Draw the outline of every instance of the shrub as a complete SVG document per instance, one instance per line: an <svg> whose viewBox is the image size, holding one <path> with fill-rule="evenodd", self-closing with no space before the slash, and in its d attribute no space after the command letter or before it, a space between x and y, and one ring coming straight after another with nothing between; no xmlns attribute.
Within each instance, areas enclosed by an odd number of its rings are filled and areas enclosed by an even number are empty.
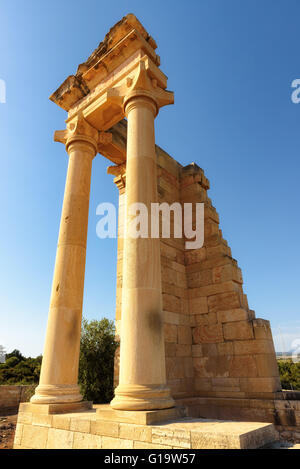
<svg viewBox="0 0 300 469"><path fill-rule="evenodd" d="M83 319L80 348L79 373L79 381L81 392L84 398L95 403L105 403L110 401L113 396L113 385L114 357L118 344L115 338L115 329L113 321L103 318L101 321L95 320L89 321Z"/></svg>
<svg viewBox="0 0 300 469"><path fill-rule="evenodd" d="M26 385L38 383L39 379L42 357L40 356L36 358L25 358L18 350L14 350L11 354L6 354L6 359L5 363L0 363L0 385Z"/></svg>
<svg viewBox="0 0 300 469"><path fill-rule="evenodd" d="M280 376L282 387L283 389L292 390L300 390L300 363L295 363L291 360L282 360L278 359L278 365Z"/></svg>

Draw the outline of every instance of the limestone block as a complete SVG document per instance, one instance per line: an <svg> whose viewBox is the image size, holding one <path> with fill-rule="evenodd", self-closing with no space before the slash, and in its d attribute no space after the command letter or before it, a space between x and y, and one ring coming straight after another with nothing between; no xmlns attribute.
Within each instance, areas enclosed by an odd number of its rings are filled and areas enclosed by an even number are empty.
<svg viewBox="0 0 300 469"><path fill-rule="evenodd" d="M165 342L177 343L177 332L178 326L177 326L173 324L164 324L164 334Z"/></svg>
<svg viewBox="0 0 300 469"><path fill-rule="evenodd" d="M262 354L258 355L254 356L256 362L256 366L258 371L258 376L261 377L277 377L279 374L277 362L275 354Z"/></svg>
<svg viewBox="0 0 300 469"><path fill-rule="evenodd" d="M46 448L49 449L72 449L73 445L73 442L74 432L69 431L65 430L50 428L49 430L47 443Z"/></svg>
<svg viewBox="0 0 300 469"><path fill-rule="evenodd" d="M255 338L254 337L252 322L248 321L235 321L237 322L227 323L223 325L224 339L227 340L243 340Z"/></svg>
<svg viewBox="0 0 300 469"><path fill-rule="evenodd" d="M182 321L181 318L184 318L188 317L189 313L189 304L188 299L184 298L180 298L180 314L179 319L180 317L180 322L183 326L185 323L185 325L189 324L189 320L187 318L186 322L184 319Z"/></svg>
<svg viewBox="0 0 300 469"><path fill-rule="evenodd" d="M192 355L192 345L184 344L180 344L180 343L175 345L176 351L176 356L179 357L191 357ZM173 345L175 344L170 344Z"/></svg>
<svg viewBox="0 0 300 469"><path fill-rule="evenodd" d="M203 356L202 347L202 345L198 344L194 345L192 345L192 356L195 357L199 357Z"/></svg>
<svg viewBox="0 0 300 469"><path fill-rule="evenodd" d="M211 343L201 344L202 350L203 357L204 356L215 356L219 355L218 353L218 349L217 344Z"/></svg>
<svg viewBox="0 0 300 469"><path fill-rule="evenodd" d="M207 246L206 248L206 252L207 258L211 258L216 257L222 255L226 255L231 257L232 253L230 248L224 244L220 244L216 246Z"/></svg>
<svg viewBox="0 0 300 469"><path fill-rule="evenodd" d="M230 377L234 377L239 378L245 377L249 378L258 376L257 368L256 366L256 362L253 356L249 355L244 355L238 356L234 355L232 359L229 370Z"/></svg>
<svg viewBox="0 0 300 469"><path fill-rule="evenodd" d="M198 263L206 259L206 250L203 246L202 248L196 250L192 250L186 251L184 255L185 257L185 259L186 265L195 264L193 263Z"/></svg>
<svg viewBox="0 0 300 469"><path fill-rule="evenodd" d="M217 344L218 355L233 355L234 353L234 351L233 342L222 342Z"/></svg>
<svg viewBox="0 0 300 469"><path fill-rule="evenodd" d="M23 412L19 411L18 416L18 423L29 424L31 424L32 423L33 415L31 412Z"/></svg>
<svg viewBox="0 0 300 469"><path fill-rule="evenodd" d="M216 312L229 310L243 307L242 306L242 297L238 291L230 291L228 292L222 293L210 296L209 295L208 302L208 308L210 312Z"/></svg>
<svg viewBox="0 0 300 469"><path fill-rule="evenodd" d="M263 354L274 353L274 349L272 341L268 340L245 340L241 341L235 341L234 344L234 355L253 354Z"/></svg>
<svg viewBox="0 0 300 469"><path fill-rule="evenodd" d="M171 261L171 265L172 269L173 269L182 274L185 274L186 272L186 270L185 265L180 263L176 261Z"/></svg>
<svg viewBox="0 0 300 469"><path fill-rule="evenodd" d="M222 325L220 324L215 324L211 325L203 325L193 328L193 344L214 343L223 342L223 334Z"/></svg>
<svg viewBox="0 0 300 469"><path fill-rule="evenodd" d="M232 359L232 357L228 356L212 356L208 357L194 357L193 360L194 369L196 378L206 378L225 377L229 377L229 371Z"/></svg>
<svg viewBox="0 0 300 469"><path fill-rule="evenodd" d="M180 357L166 357L166 372L167 378L168 380L184 378L185 376L185 371L183 359Z"/></svg>
<svg viewBox="0 0 300 469"><path fill-rule="evenodd" d="M221 323L240 321L245 321L249 319L249 314L245 309L239 308L235 308L237 309L233 309L225 311L221 311L217 312L218 323L219 322L223 322Z"/></svg>
<svg viewBox="0 0 300 469"><path fill-rule="evenodd" d="M213 312L210 312L212 313L198 315L194 315L195 321L195 325L208 325L215 324L218 322L217 319L217 314Z"/></svg>
<svg viewBox="0 0 300 469"><path fill-rule="evenodd" d="M186 271L187 273L198 272L202 270L206 270L215 268L216 267L225 265L229 264L231 265L235 265L235 261L232 257L225 255L221 255L221 256L208 259L204 259L198 262L189 264L186 265ZM205 247L204 247L200 249L205 249Z"/></svg>
<svg viewBox="0 0 300 469"><path fill-rule="evenodd" d="M22 437L22 446L27 448L38 449L45 449L47 443L48 433L51 429L46 428L48 427L43 427L24 424L23 428Z"/></svg>
<svg viewBox="0 0 300 469"><path fill-rule="evenodd" d="M254 335L256 339L263 339L272 340L272 334L270 324L270 322L266 320L260 319L259 318L254 320L253 319L253 323Z"/></svg>
<svg viewBox="0 0 300 469"><path fill-rule="evenodd" d="M165 342L165 356L168 357L175 357L176 355L177 345L178 344L174 343Z"/></svg>
<svg viewBox="0 0 300 469"><path fill-rule="evenodd" d="M96 421L91 421L91 433L94 434L98 435L111 437L118 438L119 434L119 423L117 422L112 421L108 420L94 420Z"/></svg>
<svg viewBox="0 0 300 469"><path fill-rule="evenodd" d="M219 224L216 222L212 220L208 219L205 224L204 227L204 233L205 239L210 237L219 233Z"/></svg>
<svg viewBox="0 0 300 469"><path fill-rule="evenodd" d="M20 423L17 423L15 432L14 441L14 445L21 445L22 439L23 427L24 425Z"/></svg>
<svg viewBox="0 0 300 469"><path fill-rule="evenodd" d="M89 419L82 419L72 418L71 421L70 426L70 430L75 432L86 433L90 433L91 425L91 420Z"/></svg>
<svg viewBox="0 0 300 469"><path fill-rule="evenodd" d="M163 265L161 269L163 281L170 284L177 285L177 283L180 285L180 283L177 282L177 277L178 272Z"/></svg>
<svg viewBox="0 0 300 469"><path fill-rule="evenodd" d="M206 297L196 297L198 298L193 298L189 299L189 303L190 313L192 314L196 314L198 315L208 313L208 301Z"/></svg>
<svg viewBox="0 0 300 469"><path fill-rule="evenodd" d="M216 387L221 388L239 387L239 379L237 378L225 378L219 377L217 378L212 378L211 383L212 381L212 386Z"/></svg>
<svg viewBox="0 0 300 469"><path fill-rule="evenodd" d="M52 423L52 427L55 428L59 429L68 430L70 429L71 418L63 415L53 415Z"/></svg>
<svg viewBox="0 0 300 469"><path fill-rule="evenodd" d="M184 374L186 378L193 378L194 374L193 361L192 357L184 357L182 358L183 362L184 370Z"/></svg>
<svg viewBox="0 0 300 469"><path fill-rule="evenodd" d="M164 322L166 323L175 325L179 325L180 319L179 320L180 316L179 313L175 313L167 311L163 311L164 318Z"/></svg>
<svg viewBox="0 0 300 469"><path fill-rule="evenodd" d="M278 439L278 434L275 429L274 425L254 422L216 422L214 426L213 423L210 428L205 428L201 431L191 431L191 438L192 448L199 449L203 448L208 449L224 448L225 449L250 449L259 448Z"/></svg>
<svg viewBox="0 0 300 469"><path fill-rule="evenodd" d="M178 326L178 343L181 344L186 344L191 345L192 343L192 334L191 327L189 326Z"/></svg>
<svg viewBox="0 0 300 469"><path fill-rule="evenodd" d="M167 425L162 427L152 428L152 443L162 445L174 446L182 448L190 448L191 444L190 431L188 430L175 429L169 428L173 425Z"/></svg>
<svg viewBox="0 0 300 469"><path fill-rule="evenodd" d="M147 426L122 423L120 425L120 435L119 435L121 439L139 441L151 442L152 433L151 431L151 427Z"/></svg>
<svg viewBox="0 0 300 469"><path fill-rule="evenodd" d="M188 285L190 288L201 287L205 286L210 285L213 283L213 274L211 269L207 269L209 270L202 270L198 272L193 272L187 273L187 279Z"/></svg>
<svg viewBox="0 0 300 469"><path fill-rule="evenodd" d="M149 443L137 441L134 441L133 444L133 448L136 449L172 449L172 446L156 444Z"/></svg>
<svg viewBox="0 0 300 469"><path fill-rule="evenodd" d="M102 440L101 436L95 435L94 435L87 433L74 432L73 449L101 449L102 444Z"/></svg>
<svg viewBox="0 0 300 469"><path fill-rule="evenodd" d="M32 417L32 425L36 425L41 426L51 427L52 425L53 416L52 415L40 414L33 414Z"/></svg>
<svg viewBox="0 0 300 469"><path fill-rule="evenodd" d="M170 311L171 311L175 313L181 313L181 303L179 298L175 296L163 293L162 295L163 303L163 310Z"/></svg>
<svg viewBox="0 0 300 469"><path fill-rule="evenodd" d="M102 439L102 449L132 449L133 447L133 441L131 440L122 439L103 436Z"/></svg>
<svg viewBox="0 0 300 469"><path fill-rule="evenodd" d="M215 295L224 294L228 295L227 291L231 294L234 292L238 292L239 290L239 285L232 281L227 281L229 282L225 282L206 286L197 288L190 288L188 292L189 294L189 298L193 298L206 296L210 297ZM220 308L221 311L225 308ZM231 307L227 308L225 309L231 309Z"/></svg>
<svg viewBox="0 0 300 469"><path fill-rule="evenodd" d="M191 327L191 323L192 324L194 323L193 318L193 316L188 315L190 314L185 314L183 313L179 315L179 325L183 326L187 326Z"/></svg>
<svg viewBox="0 0 300 469"><path fill-rule="evenodd" d="M217 283L224 282L232 280L236 282L241 284L243 283L242 274L240 269L234 265L230 264L225 264L227 265L219 266L215 267L212 271L212 277L213 283Z"/></svg>
<svg viewBox="0 0 300 469"><path fill-rule="evenodd" d="M195 390L198 391L205 391L205 392L213 390L212 389L212 382L210 378L196 378L194 382Z"/></svg>
<svg viewBox="0 0 300 469"><path fill-rule="evenodd" d="M240 378L240 384L241 390L246 392L253 393L272 393L280 390L281 388L280 382L279 378L272 377L268 378L262 378L259 377L255 378Z"/></svg>

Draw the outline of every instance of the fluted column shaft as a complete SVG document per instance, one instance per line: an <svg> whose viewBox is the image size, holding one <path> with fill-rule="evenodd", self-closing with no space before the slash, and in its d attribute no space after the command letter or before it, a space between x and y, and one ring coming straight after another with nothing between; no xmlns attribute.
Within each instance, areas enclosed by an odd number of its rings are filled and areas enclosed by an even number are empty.
<svg viewBox="0 0 300 469"><path fill-rule="evenodd" d="M131 238L130 233L129 221L131 204L142 203L147 207L150 221L151 203L157 201L157 180L154 123L154 119L157 111L155 102L147 96L139 95L134 95L126 100L125 111L128 120L127 137L126 192L126 213L123 263L122 308L120 362L120 380L111 405L114 409L129 410L140 410L168 408L173 406L174 402L166 385L165 354L164 347L161 281L160 246L160 239L151 239L149 223L149 236L145 238Z"/></svg>
<svg viewBox="0 0 300 469"><path fill-rule="evenodd" d="M35 394L30 401L34 403L55 403L78 402L82 400L77 382L78 373L83 296L86 253L90 188L92 161L97 151L94 139L90 137L78 135L69 139L66 146L69 155L69 159L62 212L52 288L46 336L40 380Z"/></svg>

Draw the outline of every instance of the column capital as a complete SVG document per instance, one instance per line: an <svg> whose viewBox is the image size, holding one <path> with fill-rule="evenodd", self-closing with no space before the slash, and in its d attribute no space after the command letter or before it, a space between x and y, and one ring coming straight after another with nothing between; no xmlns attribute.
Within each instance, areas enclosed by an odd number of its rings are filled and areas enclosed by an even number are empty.
<svg viewBox="0 0 300 469"><path fill-rule="evenodd" d="M115 175L114 182L116 185L120 192L124 190L126 186L126 163L124 163L119 165L109 166L107 169L107 174Z"/></svg>
<svg viewBox="0 0 300 469"><path fill-rule="evenodd" d="M156 79L151 78L146 68L145 61L141 60L138 66L136 76L133 78L127 78L127 85L128 89L123 101L123 109L126 116L133 106L137 106L142 105L150 107L156 117L159 111L160 107L174 103L174 93L170 91L162 89L158 84Z"/></svg>
<svg viewBox="0 0 300 469"><path fill-rule="evenodd" d="M94 157L98 152L98 144L103 138L103 133L101 133L87 122L82 116L77 116L76 118L67 124L67 128L65 130L61 130L55 131L54 136L54 141L63 143L66 147L67 152L71 144L75 142L80 142L89 144L93 147L94 151Z"/></svg>

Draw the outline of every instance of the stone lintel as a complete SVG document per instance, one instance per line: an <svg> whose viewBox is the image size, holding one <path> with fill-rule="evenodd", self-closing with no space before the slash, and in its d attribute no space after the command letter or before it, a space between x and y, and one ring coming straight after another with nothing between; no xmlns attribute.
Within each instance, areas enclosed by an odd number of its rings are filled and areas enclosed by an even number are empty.
<svg viewBox="0 0 300 469"><path fill-rule="evenodd" d="M110 407L110 405L97 405L93 407L96 408L96 416L98 420L108 420L114 422L125 423L129 423L141 425L150 425L173 420L183 418L186 416L186 411L185 407L175 407L167 409L156 410L142 411L129 411L115 410Z"/></svg>
<svg viewBox="0 0 300 469"><path fill-rule="evenodd" d="M69 76L50 97L51 100L67 111L79 100L88 95L95 85L104 79L126 60L133 53L140 49L145 54L149 56L155 65L160 65L160 57L154 52L157 46L155 41L148 33L136 17L132 14L128 14L112 28L107 34L104 39L84 63L80 64L75 75Z"/></svg>
<svg viewBox="0 0 300 469"><path fill-rule="evenodd" d="M127 132L127 123L124 119L118 123L108 130L109 133L111 133L112 137L111 141L107 143L98 143L98 149L99 153L117 165L125 164L126 158L126 154Z"/></svg>
<svg viewBox="0 0 300 469"><path fill-rule="evenodd" d="M61 414L73 412L83 412L93 408L92 407L93 403L88 401L83 401L79 402L71 403L47 404L43 404L25 403L21 403L19 407L19 412L23 412L35 414L44 414L48 415L55 414Z"/></svg>

